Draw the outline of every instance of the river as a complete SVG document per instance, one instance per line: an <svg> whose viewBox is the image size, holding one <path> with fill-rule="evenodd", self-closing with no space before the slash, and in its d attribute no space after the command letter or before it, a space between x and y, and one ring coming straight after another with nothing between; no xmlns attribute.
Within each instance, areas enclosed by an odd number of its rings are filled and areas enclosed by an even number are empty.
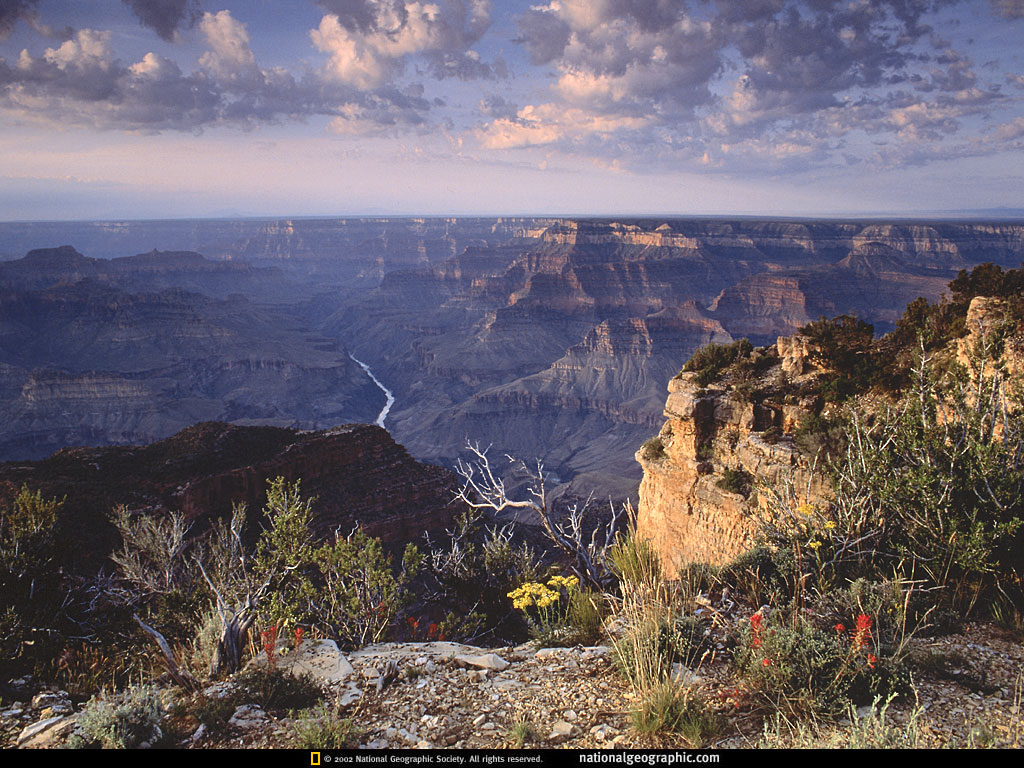
<svg viewBox="0 0 1024 768"><path fill-rule="evenodd" d="M392 392L386 387L382 383L374 374L368 365L359 360L350 353L350 358L361 367L386 396L386 404L378 416L376 421L376 425L383 427L386 418L395 402L395 398Z"/></svg>

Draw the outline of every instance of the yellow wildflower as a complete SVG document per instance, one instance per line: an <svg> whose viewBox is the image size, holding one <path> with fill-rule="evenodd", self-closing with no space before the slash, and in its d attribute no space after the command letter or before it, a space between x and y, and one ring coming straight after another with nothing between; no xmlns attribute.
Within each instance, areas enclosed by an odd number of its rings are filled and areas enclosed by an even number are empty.
<svg viewBox="0 0 1024 768"><path fill-rule="evenodd" d="M824 523L824 528L828 530L832 530L836 528L836 523L833 521L829 520Z"/></svg>
<svg viewBox="0 0 1024 768"><path fill-rule="evenodd" d="M820 541L814 540L809 543L808 546L812 549L816 551L820 548L822 544Z"/></svg>

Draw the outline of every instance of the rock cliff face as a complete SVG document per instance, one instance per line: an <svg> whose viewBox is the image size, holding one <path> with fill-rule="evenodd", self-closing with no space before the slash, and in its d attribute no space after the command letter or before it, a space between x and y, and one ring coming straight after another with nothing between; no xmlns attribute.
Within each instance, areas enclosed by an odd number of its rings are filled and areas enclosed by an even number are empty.
<svg viewBox="0 0 1024 768"><path fill-rule="evenodd" d="M774 346L754 349L741 372L735 369L702 387L700 371L682 372L670 380L661 431L635 454L644 472L639 492L637 536L652 543L670 574L690 562L725 564L751 547L760 515L772 514L774 496L791 495L791 505L824 503L830 496L830 484L815 456L825 433L798 430L813 415L836 416L836 405L822 404L819 376L835 376L835 372L819 368L811 339L799 334L778 338ZM955 359L971 376L998 374L1013 387L1024 373L1024 335L1008 299L974 296L965 307L965 335L947 340L928 354L942 366ZM898 392L876 388L857 392L856 407L869 410L896 399ZM887 355L880 363L891 368L901 365L907 350L890 337L875 342L876 354Z"/></svg>
<svg viewBox="0 0 1024 768"><path fill-rule="evenodd" d="M659 433L635 454L644 474L639 493L637 536L651 541L670 574L689 562L726 563L751 547L758 511L765 509L768 499L758 493L758 486L778 488L790 486L812 501L824 498L828 491L824 478L813 470L813 461L795 446L792 433L809 411L798 403L751 402L727 385L699 386L696 373L683 373L670 380L664 414L666 420ZM770 363L766 377L785 376L796 384L811 367L796 339L779 339L777 350L765 349L754 352Z"/></svg>
<svg viewBox="0 0 1024 768"><path fill-rule="evenodd" d="M180 510L202 527L209 518L229 515L233 502L247 503L253 523L265 502L267 480L282 476L291 481L300 480L303 495L318 497L314 509L314 530L323 537L339 529L345 534L357 525L395 545L420 540L425 531L441 538L456 510L453 501L457 478L445 469L417 462L381 428L369 425L348 425L321 432L307 432L269 427L242 427L210 422L192 426L165 440L141 447L83 448L65 449L42 461L0 463L0 497L10 499L24 483L48 496L66 497L67 529L80 536L83 558L102 557L114 541L107 518L114 505L126 504L131 510L156 514L164 510Z"/></svg>

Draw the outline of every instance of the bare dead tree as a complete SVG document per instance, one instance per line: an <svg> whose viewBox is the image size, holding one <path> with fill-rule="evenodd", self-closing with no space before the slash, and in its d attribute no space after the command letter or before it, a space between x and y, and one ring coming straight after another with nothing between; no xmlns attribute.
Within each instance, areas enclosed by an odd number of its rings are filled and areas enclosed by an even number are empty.
<svg viewBox="0 0 1024 768"><path fill-rule="evenodd" d="M489 510L496 514L509 510L523 510L536 513L548 538L569 558L571 567L582 581L599 590L604 590L614 578L606 564L607 551L614 543L622 511L611 504L611 518L604 528L604 535L599 542L599 529L595 528L588 539L584 532L583 517L589 503L573 505L565 522L555 522L547 495L543 463L538 459L532 467L521 460L506 454L507 462L527 477L526 499L514 499L510 497L503 477L493 470L488 455L489 448L483 449L476 443L467 442L466 448L474 457L467 462L461 459L457 462L455 471L463 479L456 497L473 510Z"/></svg>
<svg viewBox="0 0 1024 768"><path fill-rule="evenodd" d="M249 631L256 620L258 606L270 588L276 573L269 572L258 578L254 575L249 556L243 543L242 533L246 516L246 505L235 504L229 526L215 528L210 547L203 555L194 556L193 561L214 596L216 609L221 625L221 633L209 665L209 674L211 678L223 672L229 674L240 669L243 650ZM206 560L214 574L212 579L203 560Z"/></svg>

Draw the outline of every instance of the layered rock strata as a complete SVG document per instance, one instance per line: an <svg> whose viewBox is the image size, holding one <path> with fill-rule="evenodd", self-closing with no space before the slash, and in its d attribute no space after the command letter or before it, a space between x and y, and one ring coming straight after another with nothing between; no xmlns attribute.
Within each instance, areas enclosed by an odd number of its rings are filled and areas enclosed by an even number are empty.
<svg viewBox="0 0 1024 768"><path fill-rule="evenodd" d="M799 501L815 502L828 496L826 479L814 469L814 461L797 448L791 435L809 413L809 403L751 402L726 384L699 386L696 373L686 372L671 379L664 414L666 420L659 433L635 454L645 473L639 489L637 536L652 543L668 573L675 573L686 564L694 562L724 564L750 548L756 532L758 516L771 512L772 498L767 488L785 493L789 488ZM778 357L764 378L783 376L794 381L811 373L805 347L799 338L780 338L774 353ZM760 349L755 354L772 355L772 351Z"/></svg>

